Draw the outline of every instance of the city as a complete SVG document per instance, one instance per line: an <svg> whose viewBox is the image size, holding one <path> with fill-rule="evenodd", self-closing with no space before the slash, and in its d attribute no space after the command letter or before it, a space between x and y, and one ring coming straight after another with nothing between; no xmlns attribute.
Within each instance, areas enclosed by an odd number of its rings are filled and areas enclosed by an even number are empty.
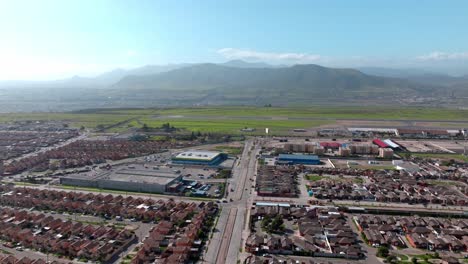
<svg viewBox="0 0 468 264"><path fill-rule="evenodd" d="M385 1L285 0L0 0L0 264L468 264L468 0Z"/></svg>
<svg viewBox="0 0 468 264"><path fill-rule="evenodd" d="M2 257L8 262L14 256L21 263L87 263L268 263L274 261L309 263L377 263L393 261L437 259L454 262L465 258L468 244L466 209L468 205L467 164L468 134L464 129L373 128L369 127L290 129L295 135L274 136L268 129L261 135L239 128L240 138L216 138L216 142L206 142L203 135L175 140L182 135L180 131L164 132L165 139L147 140L159 132L146 126L131 133L83 130L58 121L12 122L4 123L0 145L11 151L1 164L2 184L0 189ZM37 145L29 135L44 133Z"/></svg>

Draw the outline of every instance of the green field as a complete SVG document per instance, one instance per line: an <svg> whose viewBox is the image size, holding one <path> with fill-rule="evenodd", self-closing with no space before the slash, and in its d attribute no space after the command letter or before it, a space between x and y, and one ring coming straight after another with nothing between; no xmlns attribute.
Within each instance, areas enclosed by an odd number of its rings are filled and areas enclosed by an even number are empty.
<svg viewBox="0 0 468 264"><path fill-rule="evenodd" d="M270 133L275 134L285 134L295 128L305 128L316 127L324 124L328 124L333 122L318 120L307 121L287 120L253 120L223 119L216 120L206 119L159 119L154 119L150 117L144 117L136 121L129 122L131 126L137 127L141 127L140 122L146 124L150 127L160 127L165 123L170 123L170 125L178 128L182 128L190 131L206 133L240 134L253 135L265 135L265 128L269 128ZM255 132L240 132L244 127L255 128Z"/></svg>
<svg viewBox="0 0 468 264"><path fill-rule="evenodd" d="M151 127L159 127L164 123L169 123L177 128L189 131L208 133L220 133L236 135L242 134L255 135L263 135L266 127L270 129L270 133L274 135L287 135L293 128L312 128L327 124L334 124L338 119L379 120L421 120L432 121L437 120L468 121L468 110L425 108L408 107L402 108L374 107L318 107L296 108L261 107L194 107L189 108L145 109L101 109L62 113L24 113L4 114L0 115L0 122L26 120L61 120L69 123L75 127L84 127L92 129L102 126L106 127L113 126L105 131L110 132L120 132L125 131L132 127L139 128L146 124ZM256 132L246 133L240 131L244 127L255 128Z"/></svg>
<svg viewBox="0 0 468 264"><path fill-rule="evenodd" d="M216 145L215 150L220 151L226 153L230 155L240 155L242 153L243 147L239 147L225 146L217 146Z"/></svg>
<svg viewBox="0 0 468 264"><path fill-rule="evenodd" d="M157 111L157 114L163 116L210 116L233 117L277 117L300 118L318 118L341 119L362 119L366 120L371 119L394 120L410 120L414 119L421 120L468 120L468 110L432 108L402 107L395 108L370 106L368 107L319 107L297 108L254 107L211 107L189 108L176 108Z"/></svg>
<svg viewBox="0 0 468 264"><path fill-rule="evenodd" d="M325 177L317 175L305 175L305 179L311 181L318 181L324 179Z"/></svg>

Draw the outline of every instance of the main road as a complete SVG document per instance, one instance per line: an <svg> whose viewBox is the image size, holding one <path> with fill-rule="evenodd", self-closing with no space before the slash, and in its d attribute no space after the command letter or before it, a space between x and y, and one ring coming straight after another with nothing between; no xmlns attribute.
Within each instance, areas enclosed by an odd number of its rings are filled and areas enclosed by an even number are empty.
<svg viewBox="0 0 468 264"><path fill-rule="evenodd" d="M254 182L256 171L256 157L261 148L258 139L248 139L245 143L244 149L241 157L235 165L233 169L232 177L229 182L228 194L227 198L229 203L223 204L221 213L215 230L217 231L213 236L208 246L204 259L204 263L228 263L226 264L236 263L239 258L239 253L248 234L248 217L251 204Z"/></svg>

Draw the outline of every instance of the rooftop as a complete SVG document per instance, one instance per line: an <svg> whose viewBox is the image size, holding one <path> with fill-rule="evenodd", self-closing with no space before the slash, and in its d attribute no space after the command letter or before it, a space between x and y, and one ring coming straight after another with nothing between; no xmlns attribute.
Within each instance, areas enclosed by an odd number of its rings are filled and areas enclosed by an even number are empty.
<svg viewBox="0 0 468 264"><path fill-rule="evenodd" d="M279 154L279 159L293 159L310 160L317 160L319 159L318 156L314 155L309 155L291 154Z"/></svg>
<svg viewBox="0 0 468 264"><path fill-rule="evenodd" d="M174 157L177 159L181 159L198 160L212 160L218 156L219 154L220 156L220 152L208 151L187 151L178 154Z"/></svg>
<svg viewBox="0 0 468 264"><path fill-rule="evenodd" d="M110 180L114 181L135 182L151 183L166 184L170 182L181 175L171 170L163 169L156 170L150 167L146 168L140 165L137 165L130 168L122 166L108 170L97 171L93 171L64 176L63 178L81 179L94 180Z"/></svg>
<svg viewBox="0 0 468 264"><path fill-rule="evenodd" d="M136 182L140 183L159 184L164 185L168 184L180 175L173 174L168 176L168 174L155 176L142 175L128 174L124 174L117 172L116 173L104 176L98 179L101 180L119 181L124 182Z"/></svg>

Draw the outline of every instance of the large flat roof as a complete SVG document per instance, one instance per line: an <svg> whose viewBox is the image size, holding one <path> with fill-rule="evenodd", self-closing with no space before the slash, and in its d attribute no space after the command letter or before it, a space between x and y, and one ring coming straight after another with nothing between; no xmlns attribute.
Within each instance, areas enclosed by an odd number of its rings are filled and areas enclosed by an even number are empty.
<svg viewBox="0 0 468 264"><path fill-rule="evenodd" d="M176 178L180 176L178 175L164 176L156 176L158 177L152 176L138 175L126 174L122 174L116 173L108 176L100 177L99 180L119 181L122 182L135 182L140 183L155 184L166 185L173 181Z"/></svg>
<svg viewBox="0 0 468 264"><path fill-rule="evenodd" d="M319 159L318 156L314 155L305 155L287 154L279 154L279 159L292 159L309 160L317 160Z"/></svg>
<svg viewBox="0 0 468 264"><path fill-rule="evenodd" d="M178 154L174 157L177 159L193 160L208 161L212 160L215 158L219 155L220 155L220 152L210 151L187 151Z"/></svg>
<svg viewBox="0 0 468 264"><path fill-rule="evenodd" d="M132 182L136 182L153 184L157 183L163 185L169 183L181 175L176 173L172 170L160 169L162 170L156 170L152 168L146 168L142 165L132 165L132 168L128 168L127 166L120 166L109 170L105 170L97 172L93 171L64 176L63 178L87 180L108 180L113 181Z"/></svg>

